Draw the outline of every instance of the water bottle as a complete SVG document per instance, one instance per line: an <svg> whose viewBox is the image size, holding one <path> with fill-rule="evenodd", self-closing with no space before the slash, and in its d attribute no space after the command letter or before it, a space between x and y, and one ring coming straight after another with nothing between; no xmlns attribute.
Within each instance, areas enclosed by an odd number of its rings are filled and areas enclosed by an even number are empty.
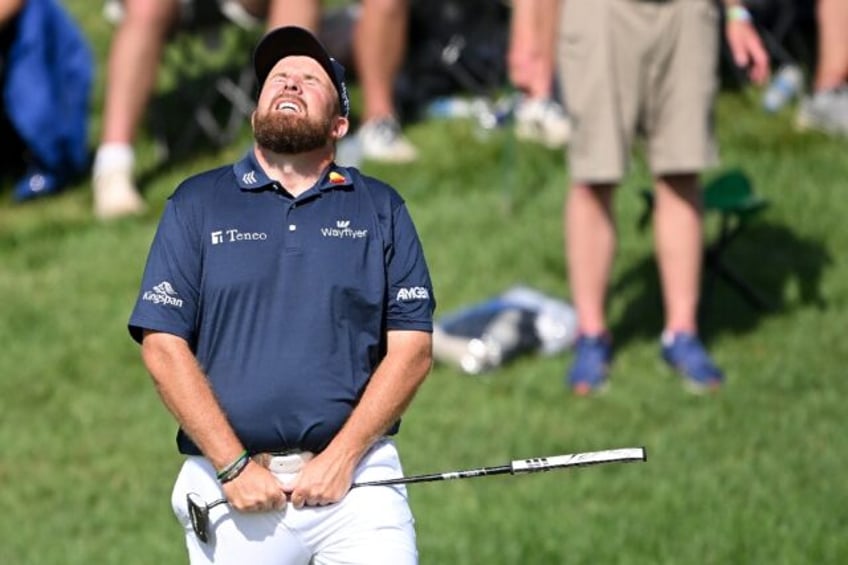
<svg viewBox="0 0 848 565"><path fill-rule="evenodd" d="M514 96L508 95L495 100L480 97L475 99L472 104L472 114L476 121L477 129L476 127L475 134L478 139L487 140L495 130L505 126L512 118L517 98Z"/></svg>
<svg viewBox="0 0 848 565"><path fill-rule="evenodd" d="M763 101L763 106L765 110L772 113L778 111L800 93L803 86L803 74L801 69L798 65L788 64L781 67L776 73L764 94Z"/></svg>
<svg viewBox="0 0 848 565"><path fill-rule="evenodd" d="M473 102L458 96L447 96L445 97L438 97L429 103L426 108L426 114L428 118L439 119L467 118L473 116Z"/></svg>

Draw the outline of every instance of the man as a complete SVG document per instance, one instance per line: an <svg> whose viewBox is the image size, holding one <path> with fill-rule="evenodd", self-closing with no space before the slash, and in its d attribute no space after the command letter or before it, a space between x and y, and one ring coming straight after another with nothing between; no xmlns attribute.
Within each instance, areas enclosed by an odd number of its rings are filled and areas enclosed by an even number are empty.
<svg viewBox="0 0 848 565"><path fill-rule="evenodd" d="M180 425L178 448L187 457L174 487L172 506L185 529L191 563L316 563L411 564L418 562L412 517L403 488L372 487L349 490L352 482L403 475L391 435L430 367L433 297L430 278L416 231L400 196L390 186L333 163L335 143L347 132L349 104L343 70L311 33L300 27L282 27L268 33L253 53L255 70L261 89L252 121L256 144L241 161L187 179L169 199L148 258L141 293L129 324L162 399ZM187 493L195 493L208 502L223 495L230 505L212 508L210 543L200 542L192 532L186 507Z"/></svg>
<svg viewBox="0 0 848 565"><path fill-rule="evenodd" d="M630 148L637 131L644 132L646 154L655 182L655 239L665 307L665 323L661 338L661 357L680 373L690 389L700 392L718 388L724 375L710 358L697 335L696 317L702 256L702 233L699 173L716 162L712 130L712 105L717 86L717 63L720 14L714 0L565 0L562 9L562 31L559 52L563 86L574 128L569 147L571 186L565 208L565 234L568 271L581 334L576 344L575 359L566 379L574 394L585 395L604 388L612 355L612 342L604 315L604 302L616 244L612 200L614 190L626 171ZM725 0L727 11L726 37L736 65L749 68L751 79L761 84L768 75L768 57L744 7L736 0Z"/></svg>

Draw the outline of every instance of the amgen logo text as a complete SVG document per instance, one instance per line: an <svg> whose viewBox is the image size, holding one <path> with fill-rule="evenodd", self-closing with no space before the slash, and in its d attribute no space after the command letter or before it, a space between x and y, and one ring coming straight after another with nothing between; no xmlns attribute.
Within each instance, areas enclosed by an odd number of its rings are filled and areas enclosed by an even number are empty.
<svg viewBox="0 0 848 565"><path fill-rule="evenodd" d="M398 290L396 297L396 301L400 302L414 300L425 300L429 299L429 292L427 288L419 286L403 288Z"/></svg>

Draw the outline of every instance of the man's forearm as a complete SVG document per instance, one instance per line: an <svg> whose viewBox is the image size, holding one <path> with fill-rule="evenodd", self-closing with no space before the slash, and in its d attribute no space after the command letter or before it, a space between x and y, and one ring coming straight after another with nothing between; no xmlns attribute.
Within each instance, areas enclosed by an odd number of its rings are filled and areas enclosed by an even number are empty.
<svg viewBox="0 0 848 565"><path fill-rule="evenodd" d="M432 338L428 332L390 332L388 353L371 378L359 402L346 423L330 444L328 449L354 466L373 443L377 440L401 417L429 372L432 364Z"/></svg>
<svg viewBox="0 0 848 565"><path fill-rule="evenodd" d="M196 359L185 341L170 334L146 331L142 346L142 354L145 364L153 379L158 392L164 403L182 428L217 469L222 469L239 456L244 449L228 421Z"/></svg>

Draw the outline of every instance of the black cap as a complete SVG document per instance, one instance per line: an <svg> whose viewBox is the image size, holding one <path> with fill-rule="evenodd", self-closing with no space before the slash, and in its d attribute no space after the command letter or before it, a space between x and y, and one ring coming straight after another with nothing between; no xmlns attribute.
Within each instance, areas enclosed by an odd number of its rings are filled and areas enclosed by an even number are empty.
<svg viewBox="0 0 848 565"><path fill-rule="evenodd" d="M344 67L333 58L329 54L320 41L310 32L304 28L293 26L287 26L274 29L269 32L260 40L255 49L253 58L255 74L261 88L272 68L284 57L297 55L310 57L320 64L330 78L338 93L340 105L341 115L347 117L350 109L350 103L346 86L344 81L345 71Z"/></svg>

